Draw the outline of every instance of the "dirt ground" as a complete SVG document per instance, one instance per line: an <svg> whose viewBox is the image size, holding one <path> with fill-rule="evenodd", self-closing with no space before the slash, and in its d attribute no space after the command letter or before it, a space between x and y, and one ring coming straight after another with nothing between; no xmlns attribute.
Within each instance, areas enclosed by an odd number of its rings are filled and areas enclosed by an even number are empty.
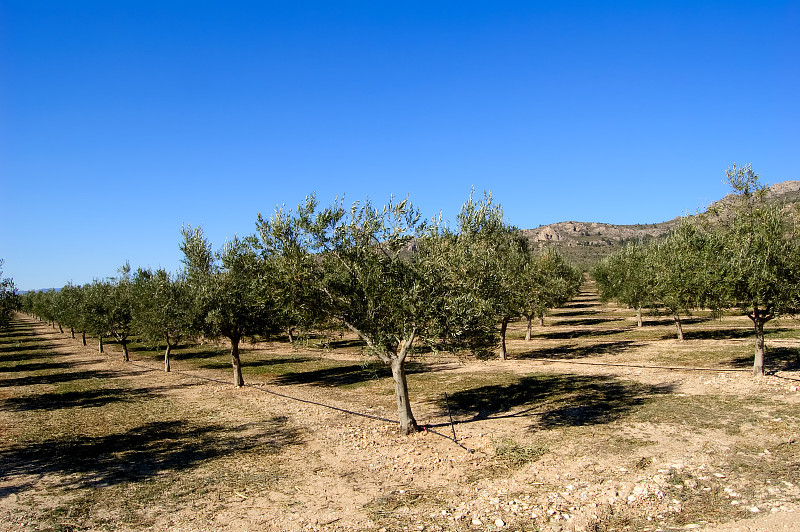
<svg viewBox="0 0 800 532"><path fill-rule="evenodd" d="M588 292L554 316L530 343L523 340L521 323L510 340L512 360L482 362L440 358L409 376L414 412L424 431L407 437L397 435L391 383L385 377L363 385L324 385L251 372L240 390L229 385L230 372L176 358L167 374L156 356L136 354L125 364L112 346L105 355L32 318L20 316L15 337L0 344L0 460L0 530L286 530L508 530L587 531L619 530L800 531L800 371L791 363L755 380L743 364L709 363L716 350L749 350L750 338L689 337L682 345L668 338L668 323L656 337L638 337L626 310L603 306ZM244 351L245 362L260 353L266 362L320 355L319 351L256 345ZM791 352L799 347L797 323L767 344ZM713 352L697 357L710 370L687 369L693 352ZM17 355L35 339L47 345L41 352ZM588 317L621 316L612 325ZM336 352L326 354L345 361L351 354ZM589 333L575 337L576 327Z"/></svg>

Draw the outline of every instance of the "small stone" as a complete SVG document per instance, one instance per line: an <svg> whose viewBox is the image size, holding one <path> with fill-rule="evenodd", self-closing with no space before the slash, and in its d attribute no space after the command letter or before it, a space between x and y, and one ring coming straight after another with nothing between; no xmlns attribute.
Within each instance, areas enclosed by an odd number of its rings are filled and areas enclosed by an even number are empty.
<svg viewBox="0 0 800 532"><path fill-rule="evenodd" d="M481 519L476 518L472 520L472 524L476 526L480 526L483 524Z"/></svg>
<svg viewBox="0 0 800 532"><path fill-rule="evenodd" d="M759 513L760 511L761 510L757 507L756 506L749 508L749 511L753 513Z"/></svg>
<svg viewBox="0 0 800 532"><path fill-rule="evenodd" d="M496 527L501 528L504 526L505 526L505 522L502 519L498 518L494 521L494 523Z"/></svg>

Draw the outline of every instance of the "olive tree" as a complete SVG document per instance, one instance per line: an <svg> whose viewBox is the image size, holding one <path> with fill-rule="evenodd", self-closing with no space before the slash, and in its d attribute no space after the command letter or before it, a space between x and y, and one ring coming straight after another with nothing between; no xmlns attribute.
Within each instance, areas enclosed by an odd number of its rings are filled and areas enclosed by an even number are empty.
<svg viewBox="0 0 800 532"><path fill-rule="evenodd" d="M163 342L167 345L164 354L164 371L170 372L170 355L172 350L189 332L192 324L193 304L187 284L184 279L174 279L165 269L159 269L154 272L149 269L138 269L133 276L132 289L134 297L133 312L134 329L145 339L154 342Z"/></svg>
<svg viewBox="0 0 800 532"><path fill-rule="evenodd" d="M646 263L652 274L652 287L654 300L672 316L676 326L676 334L679 341L684 341L681 315L690 315L694 309L708 308L716 312L724 304L719 275L720 267L719 259L721 251L720 240L711 233L703 231L694 223L684 220L678 227L669 233L665 239L653 242L647 248Z"/></svg>
<svg viewBox="0 0 800 532"><path fill-rule="evenodd" d="M642 327L642 308L653 306L653 285L652 272L647 261L647 247L642 243L629 242L625 244L623 248L604 259L592 269L592 276L596 282L602 300L607 301L612 299L635 310L637 322L637 326Z"/></svg>
<svg viewBox="0 0 800 532"><path fill-rule="evenodd" d="M10 323L13 316L13 312L19 308L19 298L12 278L8 278L2 277L3 270L2 269L4 261L0 258L0 329L7 327Z"/></svg>
<svg viewBox="0 0 800 532"><path fill-rule="evenodd" d="M540 318L540 325L544 325L544 318L549 309L561 306L572 299L579 291L583 278L582 272L568 264L561 254L553 249L548 249L536 255L531 256L523 268L518 282L522 292L522 314L527 320L526 340L531 340L531 324L534 317Z"/></svg>
<svg viewBox="0 0 800 532"><path fill-rule="evenodd" d="M724 254L723 280L732 306L740 308L752 321L756 338L753 368L754 376L764 375L765 359L764 325L778 316L796 314L800 308L800 246L798 242L796 221L779 205L768 203L766 196L767 189L760 182L759 176L752 170L751 165L740 166L734 165L725 173L735 195L728 211L721 216L716 228L723 242Z"/></svg>
<svg viewBox="0 0 800 532"><path fill-rule="evenodd" d="M214 253L201 228L187 227L182 232L184 238L181 248L184 254L187 281L197 313L194 327L208 338L226 337L231 343L231 362L233 370L233 383L237 388L244 385L242 374L239 348L241 340L245 337L272 332L281 324L279 319L282 314L276 310L271 298L271 283L273 278L270 274L269 264L259 259L252 245L252 239L241 239L236 237L225 243L222 249Z"/></svg>

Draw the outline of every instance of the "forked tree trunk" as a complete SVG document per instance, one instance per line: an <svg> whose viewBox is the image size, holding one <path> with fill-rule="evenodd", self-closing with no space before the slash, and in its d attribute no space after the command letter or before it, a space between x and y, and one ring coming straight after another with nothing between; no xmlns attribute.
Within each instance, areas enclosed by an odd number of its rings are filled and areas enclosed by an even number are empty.
<svg viewBox="0 0 800 532"><path fill-rule="evenodd" d="M242 377L241 364L239 354L239 345L240 339L238 336L230 337L231 345L231 357L233 372L233 379L234 385L238 388L244 385L244 382Z"/></svg>
<svg viewBox="0 0 800 532"><path fill-rule="evenodd" d="M531 340L532 324L532 317L530 316L526 316L527 320L527 325L525 341L529 341Z"/></svg>
<svg viewBox="0 0 800 532"><path fill-rule="evenodd" d="M642 308L637 306L636 311L637 324L638 328L643 326L642 315Z"/></svg>
<svg viewBox="0 0 800 532"><path fill-rule="evenodd" d="M398 410L398 417L400 425L399 431L401 435L406 435L420 431L419 427L413 415L410 404L404 362L404 358L394 358L390 365L395 386L395 392Z"/></svg>
<svg viewBox="0 0 800 532"><path fill-rule="evenodd" d="M674 319L677 331L677 339L680 341L684 341L684 336L680 316L674 314L673 319Z"/></svg>
<svg viewBox="0 0 800 532"><path fill-rule="evenodd" d="M504 316L502 319L500 332L501 342L501 360L507 360L506 335L507 328L509 320L509 318Z"/></svg>

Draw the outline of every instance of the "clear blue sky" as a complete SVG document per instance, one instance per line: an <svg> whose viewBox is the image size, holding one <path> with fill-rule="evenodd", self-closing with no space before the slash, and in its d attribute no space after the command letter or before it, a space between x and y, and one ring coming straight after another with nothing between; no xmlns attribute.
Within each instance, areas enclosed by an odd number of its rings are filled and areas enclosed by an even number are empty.
<svg viewBox="0 0 800 532"><path fill-rule="evenodd" d="M409 195L428 217L441 211L452 220L472 188L491 190L511 223L522 228L569 220L650 224L693 212L727 193L723 172L733 163L750 163L768 184L800 177L800 3L793 1L586 1L404 1L0 0L0 257L5 259L5 273L22 289L58 287L113 275L121 264L178 270L180 230L184 224L201 225L216 248L232 235L253 233L257 213L271 214L277 204L296 205L313 190L325 204L342 193L349 200Z"/></svg>

